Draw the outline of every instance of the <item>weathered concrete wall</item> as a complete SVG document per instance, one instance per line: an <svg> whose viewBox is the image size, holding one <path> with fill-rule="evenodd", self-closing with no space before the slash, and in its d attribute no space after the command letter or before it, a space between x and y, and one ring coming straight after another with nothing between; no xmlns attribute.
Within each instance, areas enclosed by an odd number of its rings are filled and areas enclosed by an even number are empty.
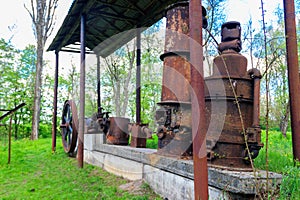
<svg viewBox="0 0 300 200"><path fill-rule="evenodd" d="M128 146L119 146L102 144L98 136L89 135L85 137L85 149L84 156L85 162L98 166L114 174L121 176L130 180L135 180L144 179L156 193L170 200L194 199L193 164L193 160L184 160L163 156L156 154L156 150L139 148L132 148ZM250 199L254 197L256 192L256 186L263 187L267 180L265 171L258 171L254 176L253 172L232 171L208 167L209 182L209 199ZM279 186L281 179L281 175L270 172L269 174L270 190L274 189ZM90 140L94 140L92 143Z"/></svg>

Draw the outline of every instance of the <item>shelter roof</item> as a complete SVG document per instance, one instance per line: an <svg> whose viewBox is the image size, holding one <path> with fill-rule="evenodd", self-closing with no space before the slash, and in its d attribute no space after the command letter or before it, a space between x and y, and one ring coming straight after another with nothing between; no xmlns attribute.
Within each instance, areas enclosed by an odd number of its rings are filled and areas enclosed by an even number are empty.
<svg viewBox="0 0 300 200"><path fill-rule="evenodd" d="M86 47L103 57L106 57L128 42L136 36L136 27L148 28L162 18L165 10L169 5L181 1L179 0L74 0L64 21L57 34L47 50L50 51L78 51L70 46L75 44L75 45L80 43L80 34L81 14L86 14Z"/></svg>

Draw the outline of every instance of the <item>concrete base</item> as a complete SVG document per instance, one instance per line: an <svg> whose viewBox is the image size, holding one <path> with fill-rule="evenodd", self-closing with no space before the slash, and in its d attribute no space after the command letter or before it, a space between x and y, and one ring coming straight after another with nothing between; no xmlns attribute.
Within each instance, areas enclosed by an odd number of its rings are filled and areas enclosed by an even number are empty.
<svg viewBox="0 0 300 200"><path fill-rule="evenodd" d="M156 154L156 150L140 148L132 148L128 146L123 146L109 145L92 142L87 142L92 137L85 137L85 148L84 156L85 162L98 166L110 172L131 180L135 180L144 179L155 192L165 198L171 200L194 199L193 160L183 160L175 158L166 157ZM267 180L265 171L249 172L232 171L208 167L209 199L254 199L258 189L263 190ZM274 190L278 188L281 182L281 175L275 173L269 172L269 190ZM88 147L87 144L92 144L94 147Z"/></svg>

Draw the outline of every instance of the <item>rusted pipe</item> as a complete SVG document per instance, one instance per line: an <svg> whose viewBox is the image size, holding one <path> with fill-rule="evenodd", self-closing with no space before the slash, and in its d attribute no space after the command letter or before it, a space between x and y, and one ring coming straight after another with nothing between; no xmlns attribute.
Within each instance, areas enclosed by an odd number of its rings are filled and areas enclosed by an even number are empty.
<svg viewBox="0 0 300 200"><path fill-rule="evenodd" d="M300 98L299 73L298 59L297 40L296 32L295 15L295 9L294 0L284 0L284 9L285 27L286 41L287 61L288 69L289 91L291 116L292 139L294 159L300 161Z"/></svg>
<svg viewBox="0 0 300 200"><path fill-rule="evenodd" d="M86 19L86 15L82 13L81 17L80 38L81 45L80 50L81 61L80 68L80 109L79 126L79 130L78 135L79 133L78 142L78 166L83 169L83 161L84 151L83 153L84 147L84 126L85 120L84 122L85 116L85 39L86 31L85 33Z"/></svg>
<svg viewBox="0 0 300 200"><path fill-rule="evenodd" d="M259 70L257 69L252 69L248 71L248 73L253 80L254 82L253 99L253 119L252 126L255 127L259 127L259 123L260 119L259 120L260 114L260 80L262 76Z"/></svg>
<svg viewBox="0 0 300 200"><path fill-rule="evenodd" d="M56 57L55 64L55 70L54 85L54 89L53 106L53 110L52 133L52 152L55 152L56 150L56 145L57 125L57 103L58 85L58 79L59 61L59 52L56 51L55 53Z"/></svg>
<svg viewBox="0 0 300 200"><path fill-rule="evenodd" d="M202 37L202 16L202 0L190 0L189 7L189 11L190 43L190 50L191 72L191 84L193 91L191 95L192 103L192 123L193 145L194 174L194 195L196 200L204 200L208 199L208 179L206 143L206 131L205 105L204 82L203 58Z"/></svg>

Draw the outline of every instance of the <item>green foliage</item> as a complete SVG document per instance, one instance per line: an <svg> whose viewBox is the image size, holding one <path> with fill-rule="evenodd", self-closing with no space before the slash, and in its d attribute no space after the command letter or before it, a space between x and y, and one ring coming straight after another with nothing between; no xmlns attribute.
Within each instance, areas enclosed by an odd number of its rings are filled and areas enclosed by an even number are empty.
<svg viewBox="0 0 300 200"><path fill-rule="evenodd" d="M101 98L102 102L101 104L105 111L110 111L114 115L128 116L130 120L135 121L136 109L136 76L135 41L132 41L131 43L120 49L114 54L105 59L104 66L100 68L104 69L101 73ZM149 125L152 130L155 126L154 119L154 115L156 108L156 103L160 101L161 94L162 72L162 66L163 64L159 57L163 50L162 42L158 36L158 32L161 28L162 21L160 21L142 33L141 64L141 122L149 124ZM95 78L95 72L94 74L94 80Z"/></svg>
<svg viewBox="0 0 300 200"><path fill-rule="evenodd" d="M282 173L285 167L288 166L293 166L292 140L290 131L287 133L287 137L286 138L278 131L269 131L269 139L268 156L269 170L275 172ZM266 145L264 145L264 146L261 150L258 157L255 160L255 166L260 169L265 169L266 159L265 155L266 151ZM265 143L266 133L266 131L262 131L262 143Z"/></svg>
<svg viewBox="0 0 300 200"><path fill-rule="evenodd" d="M151 139L147 139L146 146L146 148L155 149L159 148L158 147L158 138L156 134L153 134Z"/></svg>
<svg viewBox="0 0 300 200"><path fill-rule="evenodd" d="M292 150L292 141L291 134L289 131L286 138L278 131L269 131L269 136L268 159L268 167L269 171L280 173L284 176L282 182L280 189L280 199L299 199L300 195L300 172L299 167L294 167L293 155ZM260 152L258 157L254 160L255 168L266 170L266 144ZM264 130L262 133L262 142L264 142L266 137L266 133Z"/></svg>
<svg viewBox="0 0 300 200"><path fill-rule="evenodd" d="M1 184L0 191L0 199L94 199L113 200L117 199L121 200L130 199L160 199L148 188L143 188L143 195L133 195L128 192L118 189L118 186L127 182L127 180L121 178L110 174L102 169L86 164L83 169L78 169L76 159L68 157L64 152L61 143L57 141L57 149L56 153L52 154L51 149L51 139L41 139L33 141L24 138L24 140L14 141L12 145L12 153L11 164L7 165L7 146L0 146L0 180Z"/></svg>
<svg viewBox="0 0 300 200"><path fill-rule="evenodd" d="M283 134L285 134L287 129L289 129L289 101L288 80L286 60L286 52L283 10L279 5L274 11L276 18L274 21L268 21L266 25L266 33L260 30L256 32L252 45L253 51L255 56L257 60L257 64L259 67L263 76L261 83L261 115L265 117L268 112L268 123L270 128L279 127ZM269 96L268 109L267 106L266 97L268 91ZM266 36L266 53L263 45ZM269 66L264 66L267 64Z"/></svg>
<svg viewBox="0 0 300 200"><path fill-rule="evenodd" d="M207 30L209 30L212 34L214 37L218 38L222 35L220 34L221 30L221 25L225 22L226 18L225 10L226 2L225 0L216 0L212 1L208 0L207 1L203 1L203 6L206 8L207 12L207 17L208 25ZM216 46L215 48L215 43L213 39L209 34L208 32L204 31L203 34L205 49L206 56L214 56L218 55L218 52Z"/></svg>
<svg viewBox="0 0 300 200"><path fill-rule="evenodd" d="M283 171L283 178L280 189L280 199L292 199L294 200L299 199L300 195L300 171L299 167L286 166Z"/></svg>
<svg viewBox="0 0 300 200"><path fill-rule="evenodd" d="M39 138L50 138L52 135L52 124L48 124L50 123L46 124L40 124L39 131Z"/></svg>
<svg viewBox="0 0 300 200"><path fill-rule="evenodd" d="M5 109L13 109L18 105L22 103L26 103L26 106L23 107L15 112L13 118L13 135L18 139L18 132L20 124L24 124L30 122L32 110L31 109L33 98L34 73L35 59L34 46L30 45L23 50L18 50L14 48L11 44L6 42L5 40L1 39L0 42L0 70L1 74L0 79L2 86L0 89L0 94L1 98L0 103L0 108ZM9 116L0 123L6 124L8 127L9 121Z"/></svg>
<svg viewBox="0 0 300 200"><path fill-rule="evenodd" d="M0 79L2 86L0 89L0 109L12 109L24 102L26 105L14 113L13 117L12 134L15 139L28 137L31 131L31 124L34 93L35 77L36 50L34 45L27 45L24 50L19 50L3 39L0 39L0 72L1 74ZM40 117L42 125L51 122L52 116L52 92L50 93L53 89L53 78L46 74L43 78L45 83L42 89L43 94L42 98L41 115ZM41 125L40 129L44 134L49 132L47 126ZM8 127L9 123L9 117L8 117L0 122ZM4 128L0 128L2 135L8 135L8 130ZM47 137L47 135L42 135L42 137ZM5 114L2 111L0 115Z"/></svg>

